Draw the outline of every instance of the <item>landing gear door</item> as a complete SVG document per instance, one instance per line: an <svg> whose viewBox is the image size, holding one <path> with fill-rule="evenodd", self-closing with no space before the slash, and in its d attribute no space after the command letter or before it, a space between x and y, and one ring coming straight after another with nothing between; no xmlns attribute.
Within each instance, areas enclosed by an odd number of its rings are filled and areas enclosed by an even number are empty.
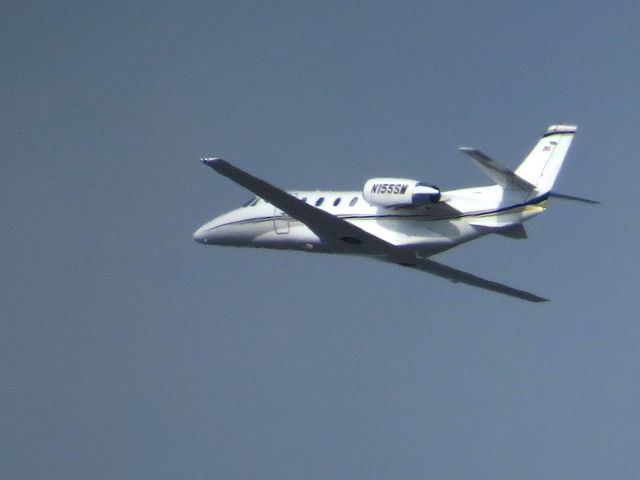
<svg viewBox="0 0 640 480"><path fill-rule="evenodd" d="M280 210L276 207L274 207L274 215L273 219L274 225L274 229L277 234L288 234L290 230L290 217L285 213Z"/></svg>

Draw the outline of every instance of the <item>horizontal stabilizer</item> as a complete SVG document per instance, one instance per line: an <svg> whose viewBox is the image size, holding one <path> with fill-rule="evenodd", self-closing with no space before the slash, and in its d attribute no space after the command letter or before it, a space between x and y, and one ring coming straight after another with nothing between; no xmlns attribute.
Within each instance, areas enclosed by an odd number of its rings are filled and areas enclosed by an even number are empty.
<svg viewBox="0 0 640 480"><path fill-rule="evenodd" d="M476 228L486 234L492 233L514 239L527 239L528 237L525 227L522 223L513 223L504 225L488 224L484 224L479 222L473 224Z"/></svg>
<svg viewBox="0 0 640 480"><path fill-rule="evenodd" d="M512 171L501 165L497 162L481 151L476 149L465 147L459 147L459 150L472 158L488 176L504 189L517 190L527 193L535 189L535 186L517 175Z"/></svg>
<svg viewBox="0 0 640 480"><path fill-rule="evenodd" d="M522 223L516 223L518 224L504 228L499 229L494 231L494 233L507 237L514 239L527 239L528 237L525 227Z"/></svg>
<svg viewBox="0 0 640 480"><path fill-rule="evenodd" d="M593 200L569 195L553 192L549 193L549 197L575 201L591 204L600 204L600 202L598 201Z"/></svg>

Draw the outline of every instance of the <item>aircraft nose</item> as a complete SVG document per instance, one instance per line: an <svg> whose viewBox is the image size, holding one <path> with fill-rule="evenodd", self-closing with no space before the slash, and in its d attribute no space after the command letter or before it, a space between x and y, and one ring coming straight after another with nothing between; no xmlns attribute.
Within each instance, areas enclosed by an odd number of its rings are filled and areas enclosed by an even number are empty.
<svg viewBox="0 0 640 480"><path fill-rule="evenodd" d="M207 244L207 231L206 226L203 226L199 228L193 233L193 239L197 242L203 244Z"/></svg>

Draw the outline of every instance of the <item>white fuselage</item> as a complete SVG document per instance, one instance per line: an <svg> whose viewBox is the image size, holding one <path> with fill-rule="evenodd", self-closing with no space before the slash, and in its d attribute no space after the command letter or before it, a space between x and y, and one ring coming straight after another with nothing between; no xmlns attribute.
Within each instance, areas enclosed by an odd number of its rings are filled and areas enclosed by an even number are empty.
<svg viewBox="0 0 640 480"><path fill-rule="evenodd" d="M360 191L297 191L289 193L313 206L345 220L391 244L419 255L430 256L485 234L520 223L544 210L544 198L531 200L523 197L521 192L512 193L497 186L490 186L455 190L443 192L441 202L420 208L387 208L371 205L365 201ZM245 206L219 216L199 228L194 235L195 240L205 244L227 245L249 247L298 250L328 253L354 253L352 249L329 246L324 243L303 223L285 214L277 208L261 199L256 198ZM381 252L360 250L358 254L378 256Z"/></svg>

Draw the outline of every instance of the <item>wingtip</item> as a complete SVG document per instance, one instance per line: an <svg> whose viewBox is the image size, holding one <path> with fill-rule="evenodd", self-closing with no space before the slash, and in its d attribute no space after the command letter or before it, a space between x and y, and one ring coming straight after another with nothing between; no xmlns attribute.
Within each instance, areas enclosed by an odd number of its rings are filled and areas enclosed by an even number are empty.
<svg viewBox="0 0 640 480"><path fill-rule="evenodd" d="M202 163L208 166L212 166L216 164L216 163L220 163L224 161L222 158L216 157L202 157L200 160Z"/></svg>
<svg viewBox="0 0 640 480"><path fill-rule="evenodd" d="M205 165L211 167L215 171L220 173L222 171L230 167L229 163L223 159L218 157L205 157L201 158L201 162Z"/></svg>
<svg viewBox="0 0 640 480"><path fill-rule="evenodd" d="M458 146L458 151L472 158L482 152L476 148L472 147L464 146L460 146L459 148Z"/></svg>

